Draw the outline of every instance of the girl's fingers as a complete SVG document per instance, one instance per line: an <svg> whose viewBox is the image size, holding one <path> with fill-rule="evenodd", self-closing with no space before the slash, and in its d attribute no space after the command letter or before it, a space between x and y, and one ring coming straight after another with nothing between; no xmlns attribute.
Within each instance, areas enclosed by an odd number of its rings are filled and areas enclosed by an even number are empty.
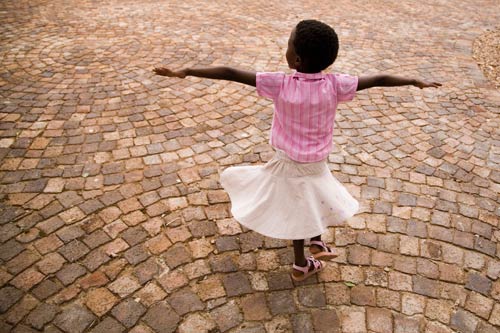
<svg viewBox="0 0 500 333"><path fill-rule="evenodd" d="M164 76L173 77L183 78L186 76L184 72L182 71L175 72L167 68L163 67L158 67L160 68L154 68L153 70L156 74Z"/></svg>
<svg viewBox="0 0 500 333"><path fill-rule="evenodd" d="M153 71L157 74L167 76L172 76L173 74L173 72L172 71L168 69L163 67L158 67L160 68L154 68Z"/></svg>

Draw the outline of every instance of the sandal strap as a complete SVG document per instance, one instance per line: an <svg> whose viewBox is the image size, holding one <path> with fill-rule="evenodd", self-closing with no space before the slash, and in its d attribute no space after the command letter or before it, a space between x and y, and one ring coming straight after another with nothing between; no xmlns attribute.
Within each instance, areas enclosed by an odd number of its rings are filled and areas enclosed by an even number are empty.
<svg viewBox="0 0 500 333"><path fill-rule="evenodd" d="M329 252L331 252L331 249L327 246L326 245L323 241L310 241L311 246L312 245L316 245L322 247L324 251Z"/></svg>
<svg viewBox="0 0 500 333"><path fill-rule="evenodd" d="M304 274L308 272L309 270L309 264L308 261L305 267L304 265L304 267L293 264L293 269L303 272Z"/></svg>
<svg viewBox="0 0 500 333"><path fill-rule="evenodd" d="M311 256L311 257L306 258L306 263L308 263L304 267L293 264L293 269L295 269L304 273L305 274L309 272L310 271L309 267L311 266L312 270L318 270L322 265L320 261Z"/></svg>
<svg viewBox="0 0 500 333"><path fill-rule="evenodd" d="M316 270L320 269L322 265L321 262L313 257L308 257L307 259L308 263L311 262L314 268L314 270Z"/></svg>

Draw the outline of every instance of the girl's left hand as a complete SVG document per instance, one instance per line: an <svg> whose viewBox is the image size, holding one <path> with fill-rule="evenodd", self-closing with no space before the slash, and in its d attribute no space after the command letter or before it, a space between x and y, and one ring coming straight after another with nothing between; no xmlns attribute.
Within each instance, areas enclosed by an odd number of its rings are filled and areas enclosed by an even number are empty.
<svg viewBox="0 0 500 333"><path fill-rule="evenodd" d="M167 68L161 67L157 68L155 68L152 70L156 73L154 74L170 77L185 78L186 76L186 71L184 70L177 71L173 71Z"/></svg>
<svg viewBox="0 0 500 333"><path fill-rule="evenodd" d="M413 85L421 89L426 88L432 87L433 88L437 88L441 86L442 86L442 84L437 82L431 82L416 80L415 84Z"/></svg>

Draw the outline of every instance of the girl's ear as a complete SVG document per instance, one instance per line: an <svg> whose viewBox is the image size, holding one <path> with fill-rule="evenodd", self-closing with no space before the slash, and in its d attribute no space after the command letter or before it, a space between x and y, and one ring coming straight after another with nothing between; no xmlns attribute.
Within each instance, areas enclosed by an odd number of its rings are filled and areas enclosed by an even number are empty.
<svg viewBox="0 0 500 333"><path fill-rule="evenodd" d="M298 71L300 69L302 62L302 58L301 60L300 56L297 55L295 59L295 67Z"/></svg>

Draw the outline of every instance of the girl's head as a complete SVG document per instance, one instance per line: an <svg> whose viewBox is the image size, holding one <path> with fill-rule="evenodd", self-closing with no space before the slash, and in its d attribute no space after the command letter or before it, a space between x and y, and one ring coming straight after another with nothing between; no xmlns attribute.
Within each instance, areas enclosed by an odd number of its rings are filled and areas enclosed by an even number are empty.
<svg viewBox="0 0 500 333"><path fill-rule="evenodd" d="M305 73L315 73L320 72L330 66L336 59L338 52L339 44L337 35L333 28L324 23L314 20L303 20L297 24L291 33L288 43L288 48L286 54L287 61L290 68Z"/></svg>

